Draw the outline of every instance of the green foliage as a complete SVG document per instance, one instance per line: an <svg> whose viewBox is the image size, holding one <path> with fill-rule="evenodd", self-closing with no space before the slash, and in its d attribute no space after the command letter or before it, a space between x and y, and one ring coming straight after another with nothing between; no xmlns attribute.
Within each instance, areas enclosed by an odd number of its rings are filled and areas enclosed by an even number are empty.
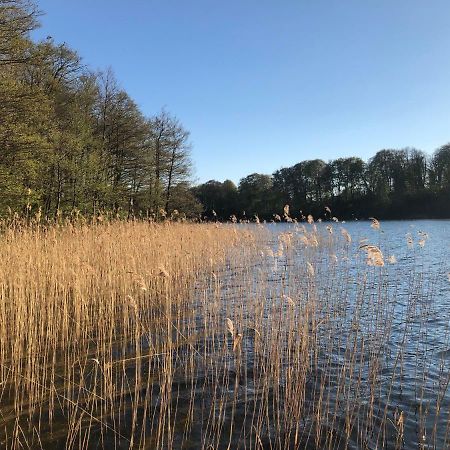
<svg viewBox="0 0 450 450"><path fill-rule="evenodd" d="M327 163L319 159L303 161L293 166L277 170L272 176L255 173L243 178L237 188L229 179L222 183L212 180L191 190L189 183L191 176L189 133L176 118L164 110L150 118L145 117L132 99L118 84L111 70L94 74L84 66L80 56L65 44L58 45L50 38L36 44L29 39L29 32L38 26L38 12L35 6L26 0L0 0L0 216L13 212L32 214L40 210L47 217L58 217L78 210L85 215L95 215L107 211L127 217L139 216L159 218L177 209L177 214L195 217L202 213L208 217L228 220L232 215L251 220L256 214L262 219L272 219L275 214L282 215L284 205L288 204L294 216L299 218L311 212L316 217L323 215L325 206L331 207L334 215L341 217L448 217L450 198L450 144L443 145L430 160L421 151L411 148L398 150L386 149L380 151L367 163L356 157L338 159Z"/></svg>
<svg viewBox="0 0 450 450"><path fill-rule="evenodd" d="M146 118L136 104L118 84L111 70L94 74L83 65L80 56L65 44L58 45L50 38L34 44L29 38L29 32L37 26L37 10L32 4L22 0L0 0L0 215L13 211L30 213L40 210L48 217L58 216L76 210L88 215L95 215L102 211L126 211L127 216L156 214L162 208L172 210L175 204L180 213L198 214L198 205L186 185L191 175L189 134L175 117L164 111L153 117Z"/></svg>

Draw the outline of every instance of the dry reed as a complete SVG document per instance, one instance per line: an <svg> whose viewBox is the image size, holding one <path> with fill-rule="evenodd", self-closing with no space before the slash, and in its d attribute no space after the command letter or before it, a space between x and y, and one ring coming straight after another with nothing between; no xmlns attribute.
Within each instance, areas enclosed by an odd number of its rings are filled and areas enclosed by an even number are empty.
<svg viewBox="0 0 450 450"><path fill-rule="evenodd" d="M347 230L333 234L330 226L317 227L311 215L306 225L294 225L286 232L272 233L264 226L126 222L68 225L61 227L6 227L0 241L0 447L7 449L34 448L101 448L208 449L399 448L412 443L420 448L445 448L449 445L447 388L450 380L443 358L441 371L430 378L428 354L418 341L416 356L411 360L405 348L410 337L427 332L425 317L429 313L430 285L420 273L411 276L409 293L399 300L395 291L396 279L388 279L380 246L360 244L368 259L362 262ZM413 414L401 399L401 393L409 382L418 395ZM405 370L413 361L413 375ZM391 345L394 334L401 337Z"/></svg>

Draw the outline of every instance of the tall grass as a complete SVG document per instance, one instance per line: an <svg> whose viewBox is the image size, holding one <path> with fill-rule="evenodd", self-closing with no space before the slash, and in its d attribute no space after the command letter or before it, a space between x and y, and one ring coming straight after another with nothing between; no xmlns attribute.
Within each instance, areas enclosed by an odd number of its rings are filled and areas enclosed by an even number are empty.
<svg viewBox="0 0 450 450"><path fill-rule="evenodd" d="M45 227L6 227L0 241L0 448L12 449L27 448L155 448L226 448L327 448L445 448L449 446L448 385L450 378L446 356L432 360L427 338L435 283L423 271L411 272L406 292L398 293L405 282L389 271L381 242L359 244L340 226L293 225L286 232L274 233L263 226L204 224L118 222Z"/></svg>

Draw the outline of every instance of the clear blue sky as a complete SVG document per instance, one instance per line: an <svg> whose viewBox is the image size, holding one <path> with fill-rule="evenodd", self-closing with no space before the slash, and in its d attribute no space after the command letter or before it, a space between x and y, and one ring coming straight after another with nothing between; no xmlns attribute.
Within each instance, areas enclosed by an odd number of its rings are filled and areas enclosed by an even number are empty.
<svg viewBox="0 0 450 450"><path fill-rule="evenodd" d="M179 118L191 134L197 181L232 179L235 183L242 177L253 172L270 173L277 169L306 159L321 158L325 160L354 155L367 159L380 149L414 146L429 153L450 140L450 0L444 0L88 0L38 0L37 5L46 14L40 19L44 27L35 34L39 39L51 34L57 42L66 42L80 53L86 64L96 70L111 66L120 82L148 116L165 107Z"/></svg>

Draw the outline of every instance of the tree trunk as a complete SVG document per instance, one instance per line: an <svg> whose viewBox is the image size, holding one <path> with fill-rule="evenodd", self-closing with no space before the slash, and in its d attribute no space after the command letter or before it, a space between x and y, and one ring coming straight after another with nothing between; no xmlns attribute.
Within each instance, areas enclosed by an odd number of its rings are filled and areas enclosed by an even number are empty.
<svg viewBox="0 0 450 450"><path fill-rule="evenodd" d="M175 149L173 149L172 152L169 170L168 178L168 182L166 194L166 200L165 209L167 213L169 209L170 196L170 192L172 184L173 172L175 157Z"/></svg>

